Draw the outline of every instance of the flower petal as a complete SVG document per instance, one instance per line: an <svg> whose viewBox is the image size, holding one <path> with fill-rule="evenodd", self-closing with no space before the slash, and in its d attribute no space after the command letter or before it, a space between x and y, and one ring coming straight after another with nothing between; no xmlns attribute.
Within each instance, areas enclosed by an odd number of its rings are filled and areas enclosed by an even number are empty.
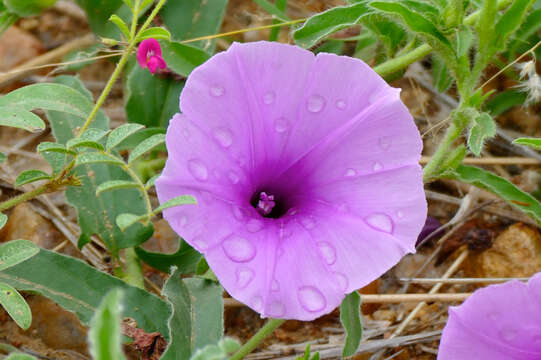
<svg viewBox="0 0 541 360"><path fill-rule="evenodd" d="M541 272L530 279L529 283L525 284L518 281L511 281L503 284L493 285L477 290L460 306L450 308L450 316L442 335L439 351L438 359L443 360L460 358L465 360L482 359L493 359L497 360L512 359L536 359L541 357Z"/></svg>
<svg viewBox="0 0 541 360"><path fill-rule="evenodd" d="M141 42L138 47L137 52L137 60L140 67L145 68L147 67L147 63L149 52L160 57L162 53L160 45L158 41L152 38L146 39Z"/></svg>

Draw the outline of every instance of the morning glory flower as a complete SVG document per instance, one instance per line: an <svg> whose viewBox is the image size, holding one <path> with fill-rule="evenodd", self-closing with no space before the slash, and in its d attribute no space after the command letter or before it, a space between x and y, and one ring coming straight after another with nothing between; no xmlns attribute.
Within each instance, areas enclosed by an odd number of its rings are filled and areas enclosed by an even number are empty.
<svg viewBox="0 0 541 360"><path fill-rule="evenodd" d="M438 354L438 360L456 359L469 360L489 359L494 360L526 360L541 359L541 272L531 278L527 284L519 281L510 281L503 284L491 285L476 291L460 306L450 308L448 321L443 331Z"/></svg>
<svg viewBox="0 0 541 360"><path fill-rule="evenodd" d="M422 144L420 136L411 116L399 97L399 90L391 87L361 60L326 53L314 54L299 47L271 42L257 42L244 44L235 43L226 51L216 55L190 74L180 98L181 113L174 116L167 131L166 141L169 156L164 170L156 185L160 203L182 194L194 194L199 204L167 209L163 215L175 231L205 256L209 265L229 294L266 317L311 320L333 310L347 294L371 282L397 263L404 254L415 251L415 243L426 217L426 204L419 161Z"/></svg>
<svg viewBox="0 0 541 360"><path fill-rule="evenodd" d="M160 45L158 41L152 38L143 40L139 45L137 52L137 59L138 63L141 68L148 68L150 72L154 74L158 68L162 69L166 68L166 62L162 57L162 53Z"/></svg>

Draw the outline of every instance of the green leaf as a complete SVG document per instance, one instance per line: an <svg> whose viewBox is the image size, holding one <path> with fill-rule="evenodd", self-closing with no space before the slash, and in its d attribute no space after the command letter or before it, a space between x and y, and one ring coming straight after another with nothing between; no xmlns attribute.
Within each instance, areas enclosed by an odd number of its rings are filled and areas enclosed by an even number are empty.
<svg viewBox="0 0 541 360"><path fill-rule="evenodd" d="M457 31L457 56L460 57L467 55L470 48L473 42L473 34L469 26L461 26Z"/></svg>
<svg viewBox="0 0 541 360"><path fill-rule="evenodd" d="M474 124L470 130L468 141L468 146L472 152L477 156L479 156L482 149L484 143L486 139L490 138L496 135L496 125L494 121L491 116L487 113L482 113L475 118L474 119Z"/></svg>
<svg viewBox="0 0 541 360"><path fill-rule="evenodd" d="M135 147L129 156L128 160L128 164L131 164L140 157L146 153L152 150L158 146L165 143L165 134L156 134L145 140Z"/></svg>
<svg viewBox="0 0 541 360"><path fill-rule="evenodd" d="M83 233L90 237L95 234L103 240L109 250L115 255L119 249L139 245L148 239L153 233L153 228L150 224L146 227L138 224L123 232L116 225L115 221L118 214L129 212L146 213L146 204L140 192L134 189L104 192L97 198L96 189L99 184L112 180L128 180L132 178L117 164L112 166L105 164L95 163L97 164L83 164L72 170L72 174L78 177L82 183L82 186L70 186L66 191L66 198L69 204L77 209L78 221ZM83 120L73 116L51 111L47 113L56 141L63 144L73 138L79 127L83 125ZM76 77L66 76L58 76L55 81L71 86L91 102L91 94ZM105 131L109 130L109 119L100 111L89 128L99 129Z"/></svg>
<svg viewBox="0 0 541 360"><path fill-rule="evenodd" d="M133 12L134 8L134 5L133 0L123 0L123 1Z"/></svg>
<svg viewBox="0 0 541 360"><path fill-rule="evenodd" d="M15 187L19 187L26 184L41 180L49 179L53 178L48 174L40 170L27 170L22 172L17 176L17 177L14 184Z"/></svg>
<svg viewBox="0 0 541 360"><path fill-rule="evenodd" d="M125 357L122 348L122 334L121 330L122 312L122 305L124 294L121 289L113 289L107 293L92 319L89 332L90 352L94 360L123 360Z"/></svg>
<svg viewBox="0 0 541 360"><path fill-rule="evenodd" d="M128 26L118 15L114 14L110 16L109 21L110 21L115 24L118 28L123 34L127 40L131 39L131 35Z"/></svg>
<svg viewBox="0 0 541 360"><path fill-rule="evenodd" d="M272 3L267 0L252 0L270 14L279 19L283 21L290 21L291 19L287 16L285 12L279 9L276 5Z"/></svg>
<svg viewBox="0 0 541 360"><path fill-rule="evenodd" d="M93 148L99 150L103 150L104 148L100 141L102 139L109 133L109 131L98 129L92 128L87 129L82 135L77 138L70 139L66 144L67 149L71 149L81 147Z"/></svg>
<svg viewBox="0 0 541 360"><path fill-rule="evenodd" d="M140 185L135 182L127 180L113 180L102 183L96 189L96 196L98 196L102 193L106 191L117 190L117 189L138 188L139 186Z"/></svg>
<svg viewBox="0 0 541 360"><path fill-rule="evenodd" d="M0 107L6 106L13 107L28 111L36 109L52 110L66 113L85 119L93 107L93 103L86 97L79 92L68 86L59 84L45 83L41 83L23 87L11 92L4 96L0 97Z"/></svg>
<svg viewBox="0 0 541 360"><path fill-rule="evenodd" d="M454 172L450 172L447 176L479 187L489 191L497 195L515 207L521 210L535 220L539 224L541 224L541 204L534 197L520 189L511 182L492 173L476 167L461 165Z"/></svg>
<svg viewBox="0 0 541 360"><path fill-rule="evenodd" d="M124 140L131 135L144 128L144 126L139 124L124 124L111 131L109 135L107 141L106 146L107 152L114 148Z"/></svg>
<svg viewBox="0 0 541 360"><path fill-rule="evenodd" d="M77 153L75 152L67 149L65 145L59 143L49 142L41 142L37 147L37 152L40 153L49 152L53 152L65 154L74 155Z"/></svg>
<svg viewBox="0 0 541 360"><path fill-rule="evenodd" d="M89 24L94 33L102 37L115 38L119 38L120 34L121 33L116 25L107 20L114 14L118 15L124 22L129 23L131 22L132 13L130 7L122 2L124 0L76 0L76 3L86 12Z"/></svg>
<svg viewBox="0 0 541 360"><path fill-rule="evenodd" d="M43 249L38 254L25 262L6 270L0 271L0 280L22 291L33 291L51 299L64 308L75 313L83 324L88 324L95 313L101 300L111 289L120 288L124 290L124 316L135 319L138 327L149 333L156 331L160 332L167 340L169 336L166 324L171 312L169 306L158 297L144 290L128 285L123 281L96 269L80 260Z"/></svg>
<svg viewBox="0 0 541 360"><path fill-rule="evenodd" d="M0 283L0 303L4 308L10 316L16 323L20 327L25 330L29 328L31 324L32 320L32 316L30 308L23 297L16 291L13 287L3 283Z"/></svg>
<svg viewBox="0 0 541 360"><path fill-rule="evenodd" d="M490 59L491 54L491 45L495 36L495 21L497 14L497 0L484 0L480 11L480 15L477 22L476 27L478 34L478 49L476 61L476 67L477 63L481 63L484 68Z"/></svg>
<svg viewBox="0 0 541 360"><path fill-rule="evenodd" d="M11 106L0 106L0 126L5 126L18 128L33 132L35 131L44 130L46 126L44 122L40 117L35 114L24 109L19 108Z"/></svg>
<svg viewBox="0 0 541 360"><path fill-rule="evenodd" d="M0 152L0 163L4 162L6 159L7 158L6 155Z"/></svg>
<svg viewBox="0 0 541 360"><path fill-rule="evenodd" d="M8 218L5 214L1 213L0 214L0 229L2 229L4 227L8 220Z"/></svg>
<svg viewBox="0 0 541 360"><path fill-rule="evenodd" d="M11 353L3 360L37 360L36 358L30 355L22 353Z"/></svg>
<svg viewBox="0 0 541 360"><path fill-rule="evenodd" d="M185 81L178 82L171 78L162 78L152 75L149 71L133 65L125 83L125 106L128 122L142 124L148 127L167 127L170 120L174 114L179 112L179 97Z"/></svg>
<svg viewBox="0 0 541 360"><path fill-rule="evenodd" d="M437 28L435 24L430 21L424 16L417 12L412 10L400 3L393 2L374 1L370 2L370 6L401 19L408 27L412 31L419 34L434 40L443 45L444 48L451 48L451 44L441 31Z"/></svg>
<svg viewBox="0 0 541 360"><path fill-rule="evenodd" d="M167 64L168 67L179 74L187 77L192 71L192 70L206 61L210 58L209 54L200 48L176 42L159 41L162 48L162 55Z"/></svg>
<svg viewBox="0 0 541 360"><path fill-rule="evenodd" d="M387 56L392 57L398 49L404 42L407 38L407 34L405 30L394 21L379 14L372 14L364 17L362 20L362 24L375 34L387 49Z"/></svg>
<svg viewBox="0 0 541 360"><path fill-rule="evenodd" d="M495 25L495 42L494 46L496 51L500 51L505 48L506 42L509 36L515 32L523 22L525 15L533 4L535 0L514 0L509 7Z"/></svg>
<svg viewBox="0 0 541 360"><path fill-rule="evenodd" d="M155 185L155 181L162 175L160 174L158 174L153 176L146 182L145 187L145 188L148 192L149 189Z"/></svg>
<svg viewBox="0 0 541 360"><path fill-rule="evenodd" d="M524 138L518 138L513 141L513 143L519 145L524 145L533 148L537 150L541 150L541 139L537 138L526 138L522 137Z"/></svg>
<svg viewBox="0 0 541 360"><path fill-rule="evenodd" d="M170 31L173 39L177 41L184 40L210 35L217 34L221 27L228 0L190 0L188 1L168 1L161 10L160 14L165 25ZM214 47L214 41L198 41L191 43L196 46L205 49L212 54Z"/></svg>
<svg viewBox="0 0 541 360"><path fill-rule="evenodd" d="M194 249L185 242L181 240L179 245L179 249L173 254L149 252L140 247L136 247L135 250L139 258L147 264L152 267L166 273L170 273L172 267L176 267L181 274L188 274L195 273L198 264L202 257L200 253Z"/></svg>
<svg viewBox="0 0 541 360"><path fill-rule="evenodd" d="M93 240L85 233L81 233L81 234L78 239L77 245L78 249L82 249L85 245L91 242Z"/></svg>
<svg viewBox="0 0 541 360"><path fill-rule="evenodd" d="M228 355L233 353L241 347L240 343L236 340L228 337L224 337L217 344L207 345L202 348L197 350L192 356L189 360L224 360L228 359Z"/></svg>
<svg viewBox="0 0 541 360"><path fill-rule="evenodd" d="M182 280L178 269L167 280L163 289L163 293L173 308L173 312L168 324L170 331L170 343L160 360L188 359L197 350L207 345L217 343L223 334L223 310L222 287L214 283L202 279L192 278Z"/></svg>
<svg viewBox="0 0 541 360"><path fill-rule="evenodd" d="M6 242L0 245L0 271L7 269L29 259L37 254L41 250L35 244L29 241L25 240L11 240L13 241ZM4 215L6 222L8 217Z"/></svg>
<svg viewBox="0 0 541 360"><path fill-rule="evenodd" d="M140 221L144 220L148 218L147 215L137 215L129 213L124 213L119 215L116 219L116 223L119 228L123 231L124 231L129 227Z"/></svg>
<svg viewBox="0 0 541 360"><path fill-rule="evenodd" d="M452 77L448 68L444 60L440 57L435 54L432 57L432 71L433 83L436 89L440 92L445 92L450 88L454 81L453 77Z"/></svg>
<svg viewBox="0 0 541 360"><path fill-rule="evenodd" d="M169 40L171 39L171 35L169 31L163 28L157 27L154 27L146 29L144 31L140 33L138 37L137 36L138 41L142 41L146 39L153 38L157 40L161 39L170 41Z"/></svg>
<svg viewBox="0 0 541 360"><path fill-rule="evenodd" d="M16 22L19 18L16 14L11 13L7 11L0 11L0 35L4 33L8 28Z"/></svg>
<svg viewBox="0 0 541 360"><path fill-rule="evenodd" d="M75 162L75 166L86 164L112 164L121 166L125 165L123 161L113 156L97 152L89 152L78 155Z"/></svg>
<svg viewBox="0 0 541 360"><path fill-rule="evenodd" d="M160 205L160 206L153 211L154 214L157 214L161 212L166 209L173 207L184 205L193 204L197 204L197 203L196 199L192 196L188 195L181 195L183 196L178 196L168 200Z"/></svg>
<svg viewBox="0 0 541 360"><path fill-rule="evenodd" d="M320 41L331 34L347 27L359 24L364 16L374 12L368 7L364 1L352 5L335 7L311 17L306 21L302 27L295 31L293 36L296 44L305 48L312 47Z"/></svg>
<svg viewBox="0 0 541 360"><path fill-rule="evenodd" d="M35 15L39 15L43 10L49 7L53 6L56 0L3 0L4 4L10 12L15 14L21 17L27 17Z"/></svg>
<svg viewBox="0 0 541 360"><path fill-rule="evenodd" d="M342 355L345 357L354 355L360 343L362 336L362 324L360 307L361 299L359 294L355 291L345 296L340 306L340 319L343 326L346 331L346 339Z"/></svg>
<svg viewBox="0 0 541 360"><path fill-rule="evenodd" d="M522 105L526 101L527 95L525 92L514 90L504 90L506 91L499 92L493 96L485 103L484 108L485 110L495 117L504 113L513 107Z"/></svg>

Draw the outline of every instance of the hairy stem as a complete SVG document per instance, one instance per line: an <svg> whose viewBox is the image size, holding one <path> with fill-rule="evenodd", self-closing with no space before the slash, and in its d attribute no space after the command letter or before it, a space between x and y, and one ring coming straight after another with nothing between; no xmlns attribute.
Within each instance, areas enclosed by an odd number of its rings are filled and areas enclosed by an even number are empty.
<svg viewBox="0 0 541 360"><path fill-rule="evenodd" d="M441 166L445 161L447 157L451 152L451 148L453 143L460 135L465 127L458 125L454 120L447 130L443 140L427 165L423 169L423 181L426 183L438 177L438 176L441 171Z"/></svg>
<svg viewBox="0 0 541 360"><path fill-rule="evenodd" d="M264 326L253 336L235 353L230 357L230 360L238 360L243 359L246 355L250 353L268 336L277 328L286 321L283 319L274 319L270 318Z"/></svg>

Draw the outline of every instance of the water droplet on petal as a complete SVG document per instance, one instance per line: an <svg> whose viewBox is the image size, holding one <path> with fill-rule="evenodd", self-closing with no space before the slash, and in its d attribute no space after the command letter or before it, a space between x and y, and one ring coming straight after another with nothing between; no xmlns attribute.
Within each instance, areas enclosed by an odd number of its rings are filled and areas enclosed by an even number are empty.
<svg viewBox="0 0 541 360"><path fill-rule="evenodd" d="M193 241L193 243L196 249L200 251L205 251L207 248L208 250L208 243L201 237L196 237Z"/></svg>
<svg viewBox="0 0 541 360"><path fill-rule="evenodd" d="M306 229L309 230L314 228L315 226L316 225L314 220L310 217L302 217L300 220L301 225Z"/></svg>
<svg viewBox="0 0 541 360"><path fill-rule="evenodd" d="M184 216L181 216L178 222L178 224L180 227L184 227L187 223L187 217L183 215Z"/></svg>
<svg viewBox="0 0 541 360"><path fill-rule="evenodd" d="M349 285L349 283L348 279L344 274L337 272L334 273L340 287L343 291L346 291Z"/></svg>
<svg viewBox="0 0 541 360"><path fill-rule="evenodd" d="M285 306L281 302L275 301L269 305L269 314L271 317L278 318L285 315Z"/></svg>
<svg viewBox="0 0 541 360"><path fill-rule="evenodd" d="M317 312L322 310L326 307L326 302L325 298L321 292L316 288L312 286L306 286L299 288L297 293L299 301L303 308L310 312Z"/></svg>
<svg viewBox="0 0 541 360"><path fill-rule="evenodd" d="M355 169L349 168L348 168L345 173L344 176L347 177L355 177L353 176L357 175L357 171Z"/></svg>
<svg viewBox="0 0 541 360"><path fill-rule="evenodd" d="M193 159L188 161L188 169L189 171L195 179L202 181L206 181L208 178L208 170L206 166L201 160L197 159Z"/></svg>
<svg viewBox="0 0 541 360"><path fill-rule="evenodd" d="M210 94L215 97L220 97L224 95L225 93L225 89L221 86L217 85L213 85L210 89Z"/></svg>
<svg viewBox="0 0 541 360"><path fill-rule="evenodd" d="M274 124L274 128L277 133L282 133L286 132L289 128L289 123L286 118L281 117L281 118L276 119Z"/></svg>
<svg viewBox="0 0 541 360"><path fill-rule="evenodd" d="M238 268L236 272L236 283L239 289L243 289L244 288L251 282L254 277L254 271L248 268Z"/></svg>
<svg viewBox="0 0 541 360"><path fill-rule="evenodd" d="M228 178L231 183L235 185L236 184L240 181L240 177L239 176L236 172L232 171L229 171L227 175Z"/></svg>
<svg viewBox="0 0 541 360"><path fill-rule="evenodd" d="M322 96L315 94L309 97L307 101L306 106L308 111L314 113L318 113L322 111L325 105L325 100Z"/></svg>
<svg viewBox="0 0 541 360"><path fill-rule="evenodd" d="M391 144L391 142L389 138L387 137L383 137L379 139L379 145L382 150L388 150Z"/></svg>
<svg viewBox="0 0 541 360"><path fill-rule="evenodd" d="M188 139L190 137L190 133L188 129L184 128L183 130L182 128L182 133L185 138Z"/></svg>
<svg viewBox="0 0 541 360"><path fill-rule="evenodd" d="M240 221L244 221L245 219L243 211L238 207L237 206L233 206L233 214L236 219Z"/></svg>
<svg viewBox="0 0 541 360"><path fill-rule="evenodd" d="M502 338L506 341L512 341L517 335L517 331L516 331L512 329L503 329L500 334Z"/></svg>
<svg viewBox="0 0 541 360"><path fill-rule="evenodd" d="M251 305L253 309L259 312L262 310L263 304L262 298L259 296L257 296L253 298L251 302Z"/></svg>
<svg viewBox="0 0 541 360"><path fill-rule="evenodd" d="M250 219L246 225L246 229L250 232L254 233L259 231L263 228L263 224L264 225L262 221L257 219Z"/></svg>
<svg viewBox="0 0 541 360"><path fill-rule="evenodd" d="M336 252L333 246L327 242L320 242L317 244L322 255L325 261L328 265L333 265L336 261Z"/></svg>
<svg viewBox="0 0 541 360"><path fill-rule="evenodd" d="M273 279L271 283L271 291L277 292L281 289L280 288L279 284L276 279Z"/></svg>
<svg viewBox="0 0 541 360"><path fill-rule="evenodd" d="M264 104L269 105L273 103L274 103L276 95L275 94L273 91L271 91L264 94L263 99Z"/></svg>
<svg viewBox="0 0 541 360"><path fill-rule="evenodd" d="M373 171L376 172L381 171L383 169L383 165L379 162L375 162L373 165Z"/></svg>
<svg viewBox="0 0 541 360"><path fill-rule="evenodd" d="M336 104L335 104L338 109L343 110L346 108L346 102L344 100L340 99L336 101Z"/></svg>
<svg viewBox="0 0 541 360"><path fill-rule="evenodd" d="M397 210L397 217L399 218L403 218L404 216L404 215L403 211L399 210L398 212Z"/></svg>
<svg viewBox="0 0 541 360"><path fill-rule="evenodd" d="M368 216L364 219L367 224L374 229L380 231L391 234L393 230L394 225L392 219L388 215L380 213L375 213Z"/></svg>
<svg viewBox="0 0 541 360"><path fill-rule="evenodd" d="M213 130L213 136L214 138L218 143L220 145L224 148L227 148L231 146L233 141L233 137L232 133L228 129L222 128L217 128Z"/></svg>
<svg viewBox="0 0 541 360"><path fill-rule="evenodd" d="M247 262L251 260L255 257L256 253L256 248L251 242L244 238L234 235L229 238L223 241L222 247L227 257L236 262Z"/></svg>

